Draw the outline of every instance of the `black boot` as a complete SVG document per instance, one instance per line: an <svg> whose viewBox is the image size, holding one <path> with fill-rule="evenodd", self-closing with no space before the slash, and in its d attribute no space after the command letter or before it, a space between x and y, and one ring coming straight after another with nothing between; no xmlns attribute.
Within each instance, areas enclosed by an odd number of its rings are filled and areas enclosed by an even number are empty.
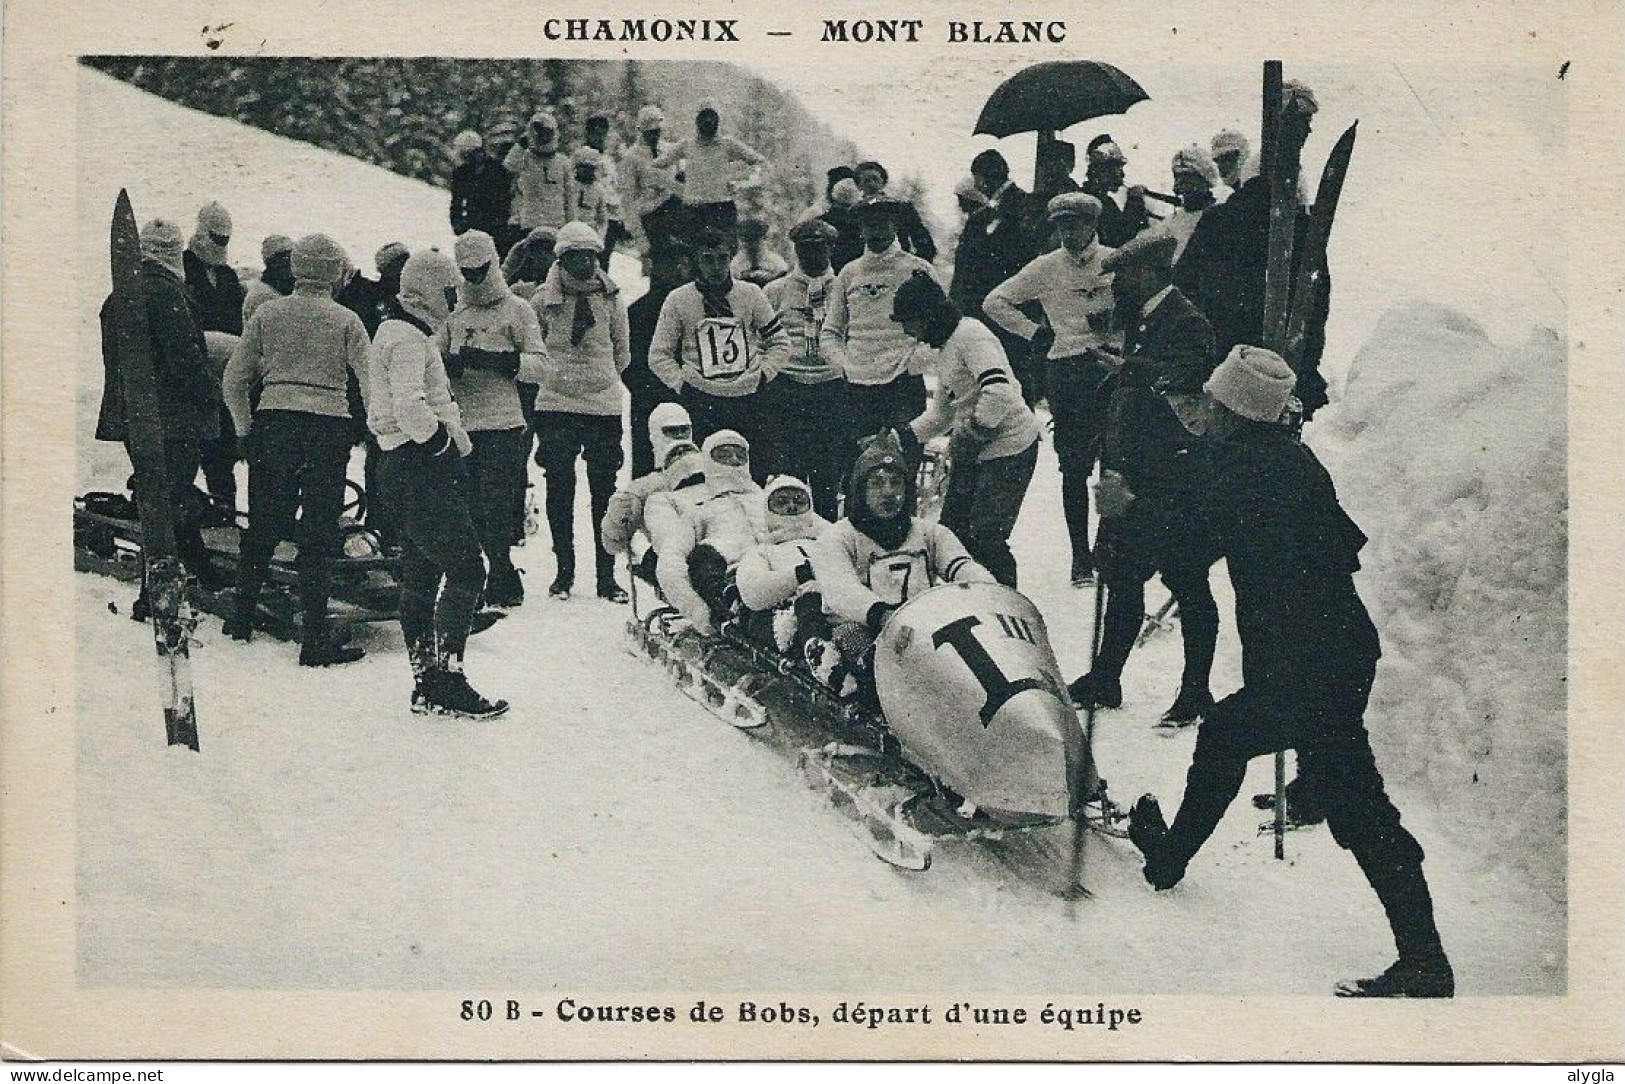
<svg viewBox="0 0 1625 1084"><path fill-rule="evenodd" d="M1175 887L1185 874L1185 863L1170 860L1165 842L1168 832L1167 824L1155 795L1147 793L1137 800L1129 812L1128 837L1145 858L1143 874L1148 883L1160 891Z"/></svg>
<svg viewBox="0 0 1625 1084"><path fill-rule="evenodd" d="M1412 997L1445 998L1454 996L1454 977L1436 927L1431 896L1419 862L1385 863L1361 852L1356 857L1383 906L1391 927L1399 959L1378 977L1341 981L1334 990L1339 997Z"/></svg>
<svg viewBox="0 0 1625 1084"><path fill-rule="evenodd" d="M1174 728L1186 726L1200 721L1214 705L1214 700L1205 690L1189 691L1183 689L1172 705L1162 714L1160 722Z"/></svg>
<svg viewBox="0 0 1625 1084"><path fill-rule="evenodd" d="M438 677L438 659L432 642L408 644L408 656L414 682L410 702L410 710L415 714L427 714L431 712L429 691Z"/></svg>
<svg viewBox="0 0 1625 1084"><path fill-rule="evenodd" d="M328 596L331 567L327 561L315 561L299 571L299 585L303 614L302 645L299 660L301 666L322 667L352 663L364 657L364 651L360 647L336 642L331 633L327 611Z"/></svg>
<svg viewBox="0 0 1625 1084"><path fill-rule="evenodd" d="M461 657L446 655L440 658L438 666L430 672L430 679L425 690L425 700L431 713L462 718L481 719L495 718L506 713L510 705L504 700L491 701L477 693L468 682L463 672Z"/></svg>
<svg viewBox="0 0 1625 1084"><path fill-rule="evenodd" d="M485 590L485 604L490 607L506 609L519 607L524 602L524 590L518 569L510 563L492 562Z"/></svg>
<svg viewBox="0 0 1625 1084"><path fill-rule="evenodd" d="M1120 679L1092 671L1070 683L1068 690L1073 704L1080 709L1086 710L1091 707L1115 709L1122 706L1122 693Z"/></svg>
<svg viewBox="0 0 1625 1084"><path fill-rule="evenodd" d="M266 570L263 564L250 555L244 553L239 555L236 590L232 615L224 623L223 632L231 638L243 642L251 642L254 626L254 620Z"/></svg>

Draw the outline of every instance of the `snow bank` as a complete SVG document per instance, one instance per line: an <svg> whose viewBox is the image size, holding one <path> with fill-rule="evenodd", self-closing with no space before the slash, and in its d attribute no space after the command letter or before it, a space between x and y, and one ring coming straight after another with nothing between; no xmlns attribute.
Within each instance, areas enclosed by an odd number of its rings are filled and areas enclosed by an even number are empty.
<svg viewBox="0 0 1625 1084"><path fill-rule="evenodd" d="M1352 362L1343 397L1311 426L1310 441L1332 472L1347 510L1371 537L1359 586L1383 636L1384 652L1368 720L1389 780L1432 799L1445 829L1468 839L1487 865L1517 868L1553 900L1565 899L1566 747L1566 345L1552 332L1538 331L1520 347L1499 347L1472 321L1443 306L1413 303L1390 310Z"/></svg>

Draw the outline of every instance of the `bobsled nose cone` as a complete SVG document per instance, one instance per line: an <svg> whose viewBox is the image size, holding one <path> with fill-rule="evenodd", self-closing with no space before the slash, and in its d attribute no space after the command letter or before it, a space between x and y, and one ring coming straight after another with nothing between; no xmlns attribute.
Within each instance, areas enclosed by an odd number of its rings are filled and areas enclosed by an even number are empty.
<svg viewBox="0 0 1625 1084"><path fill-rule="evenodd" d="M1065 818L1073 807L1073 780L1080 779L1084 756L1081 729L1075 711L1048 689L1032 689L1014 696L1002 706L987 729L998 753L966 768L978 778L985 808L991 813Z"/></svg>

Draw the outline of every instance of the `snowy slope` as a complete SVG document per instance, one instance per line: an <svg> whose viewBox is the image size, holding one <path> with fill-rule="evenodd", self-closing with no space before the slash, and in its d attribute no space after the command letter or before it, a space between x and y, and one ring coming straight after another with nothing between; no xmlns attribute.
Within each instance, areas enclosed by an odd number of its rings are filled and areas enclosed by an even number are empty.
<svg viewBox="0 0 1625 1084"><path fill-rule="evenodd" d="M1018 844L945 853L928 875L902 875L872 859L845 819L802 788L792 764L694 706L619 645L627 610L589 599L532 602L471 644L468 668L477 685L514 702L509 717L487 725L424 720L406 713L407 667L394 627L372 629L367 661L332 672L300 671L288 644L232 644L207 620L196 652L203 755L163 749L150 632L124 618L134 590L109 580L77 577L78 692L79 980L86 985L445 989L476 983L595 991L945 988L1023 993L1178 992L1323 995L1333 978L1382 966L1392 955L1379 909L1352 863L1320 829L1293 836L1287 864L1274 862L1251 809L1239 803L1179 890L1154 897L1125 845L1091 842L1088 869L1095 896L1072 921L1049 890L1056 875ZM85 72L79 266L103 267L107 208L119 184L131 184L139 213L183 216L212 196L232 207L245 248L265 229L296 233L321 224L362 254L391 237L445 242L440 195L381 172L195 114ZM1444 830L1430 786L1401 778L1393 793L1427 849L1442 927L1466 994L1555 993L1565 987L1563 905ZM1126 709L1099 717L1101 771L1123 797L1153 788L1174 804L1193 737L1154 738L1149 726L1176 684L1178 638L1161 636L1130 662ZM1069 590L1051 556L1063 546L1054 462L1047 445L1014 542L1026 589L1047 615L1065 671L1079 672L1087 650L1089 593ZM100 373L92 324L80 344L82 478L122 481L119 457L89 440ZM518 552L534 595L551 575L552 560L540 538ZM1233 688L1240 660L1226 620L1215 688ZM1268 765L1260 761L1245 793L1268 787ZM99 296L88 286L80 316L92 321ZM153 151L154 144L193 149L189 157Z"/></svg>

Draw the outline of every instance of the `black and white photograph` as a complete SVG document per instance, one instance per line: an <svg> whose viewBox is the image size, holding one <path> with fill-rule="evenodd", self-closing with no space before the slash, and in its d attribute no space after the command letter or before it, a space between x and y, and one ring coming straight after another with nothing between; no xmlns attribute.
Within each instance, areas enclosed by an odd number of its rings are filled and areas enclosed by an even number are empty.
<svg viewBox="0 0 1625 1084"><path fill-rule="evenodd" d="M1619 845L1617 714L1596 705L1618 590L1570 559L1577 470L1574 396L1617 396L1617 312L1584 343L1574 315L1620 268L1585 221L1618 196L1616 94L1619 65L1571 36L1597 14L1532 15L1526 51L1463 52L1513 31L1464 23L1459 44L1312 42L1218 20L1115 29L1104 8L925 5L909 10L525 11L520 37L498 43L494 13L449 33L316 39L291 14L176 16L154 31L92 33L49 65L60 118L49 180L11 162L7 185L53 185L49 247L7 244L7 322L26 316L41 357L7 334L7 499L8 642L37 620L67 655L21 706L22 656L7 673L7 816L48 778L66 825L52 955L76 997L405 997L430 1031L406 1041L287 1030L222 1039L176 1019L97 1039L42 1012L15 1013L4 1057L507 1057L1572 1060L1619 1057L1618 930L1618 870L1585 868ZM1609 173L1579 190L1578 131L1614 148ZM1296 1036L1213 1016L1255 1003L1302 1024ZM1534 1019L1588 1021L1570 1034L1497 1030L1511 1003ZM1571 600L1588 614L1590 686L1570 682L1579 625ZM26 774L38 726L62 747L50 776ZM1586 542L1591 565L1619 557L1614 534ZM51 444L17 451L18 413Z"/></svg>

